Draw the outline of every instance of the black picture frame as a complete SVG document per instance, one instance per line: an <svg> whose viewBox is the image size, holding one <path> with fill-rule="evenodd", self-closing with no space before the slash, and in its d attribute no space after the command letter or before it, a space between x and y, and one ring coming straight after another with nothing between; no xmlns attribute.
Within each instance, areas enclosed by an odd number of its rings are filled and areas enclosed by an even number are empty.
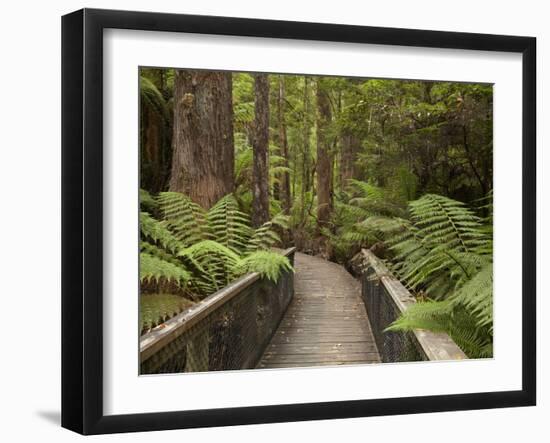
<svg viewBox="0 0 550 443"><path fill-rule="evenodd" d="M64 16L62 20L62 426L83 434L95 434L310 420L524 406L536 404L536 74L536 38L525 37L386 28L158 13L83 9ZM523 72L522 135L523 173L522 296L522 389L515 391L362 400L182 411L106 416L103 412L103 340L102 336L103 314L103 208L103 110L103 30L108 28L324 41L522 53Z"/></svg>

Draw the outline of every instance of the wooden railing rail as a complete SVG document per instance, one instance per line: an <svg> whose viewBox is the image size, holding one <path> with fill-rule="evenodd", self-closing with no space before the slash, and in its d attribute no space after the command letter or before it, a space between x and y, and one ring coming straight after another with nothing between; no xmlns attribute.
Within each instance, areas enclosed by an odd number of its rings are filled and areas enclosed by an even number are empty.
<svg viewBox="0 0 550 443"><path fill-rule="evenodd" d="M227 369L240 369L235 366L255 366L254 358L239 354L244 347L258 347L259 349L246 349L251 356L260 356L272 335L293 295L292 272L285 271L278 283L263 281L258 273L249 273L142 336L140 340L140 361L142 373L177 372L196 370ZM293 262L295 248L290 248L280 252ZM231 346L236 347L234 351L229 350ZM197 358L201 360L200 364L196 363ZM214 347L220 348L214 352Z"/></svg>

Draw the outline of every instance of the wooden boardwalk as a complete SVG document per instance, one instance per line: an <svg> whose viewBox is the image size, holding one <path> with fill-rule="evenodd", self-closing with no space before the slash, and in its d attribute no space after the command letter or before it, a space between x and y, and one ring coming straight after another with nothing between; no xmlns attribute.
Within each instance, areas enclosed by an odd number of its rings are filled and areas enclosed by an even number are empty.
<svg viewBox="0 0 550 443"><path fill-rule="evenodd" d="M296 253L295 258L295 295L273 338L257 366L259 368L277 368L376 363L380 360L363 301L360 294L361 288L360 283L355 279L341 266L317 257Z"/></svg>

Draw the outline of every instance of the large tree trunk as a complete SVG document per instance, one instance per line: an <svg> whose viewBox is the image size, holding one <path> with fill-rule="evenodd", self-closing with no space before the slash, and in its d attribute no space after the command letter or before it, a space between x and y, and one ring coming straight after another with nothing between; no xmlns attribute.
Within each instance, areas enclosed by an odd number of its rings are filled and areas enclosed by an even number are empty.
<svg viewBox="0 0 550 443"><path fill-rule="evenodd" d="M252 222L253 226L257 227L269 220L269 175L268 164L269 142L269 82L267 74L257 74L255 77L255 114L254 129L253 152L253 203Z"/></svg>
<svg viewBox="0 0 550 443"><path fill-rule="evenodd" d="M222 197L234 191L234 154L233 131L232 84L232 73L184 70L177 70L175 76L174 96L173 151L171 175L169 187L170 191L182 192L207 210Z"/></svg>
<svg viewBox="0 0 550 443"><path fill-rule="evenodd" d="M289 159L288 144L285 117L285 85L283 76L279 76L278 114L279 136L281 155L284 159L283 167L289 168ZM281 174L280 181L280 195L283 206L284 213L287 214L290 212L291 201L290 192L290 175L288 171L286 171Z"/></svg>
<svg viewBox="0 0 550 443"><path fill-rule="evenodd" d="M328 93L324 87L322 80L317 81L317 165L316 169L317 175L317 195L318 199L317 220L319 228L328 227L332 210L331 180L332 172L331 164L330 141L327 132L331 117L330 103Z"/></svg>

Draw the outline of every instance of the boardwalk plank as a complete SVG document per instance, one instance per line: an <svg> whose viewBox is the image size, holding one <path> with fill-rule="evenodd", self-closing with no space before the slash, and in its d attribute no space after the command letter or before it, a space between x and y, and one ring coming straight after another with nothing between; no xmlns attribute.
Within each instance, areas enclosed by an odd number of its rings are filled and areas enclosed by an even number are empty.
<svg viewBox="0 0 550 443"><path fill-rule="evenodd" d="M320 258L297 253L295 257L295 295L280 325L257 367L262 368L275 368L377 363L380 359L372 333L365 308L360 295L360 284L343 267Z"/></svg>

